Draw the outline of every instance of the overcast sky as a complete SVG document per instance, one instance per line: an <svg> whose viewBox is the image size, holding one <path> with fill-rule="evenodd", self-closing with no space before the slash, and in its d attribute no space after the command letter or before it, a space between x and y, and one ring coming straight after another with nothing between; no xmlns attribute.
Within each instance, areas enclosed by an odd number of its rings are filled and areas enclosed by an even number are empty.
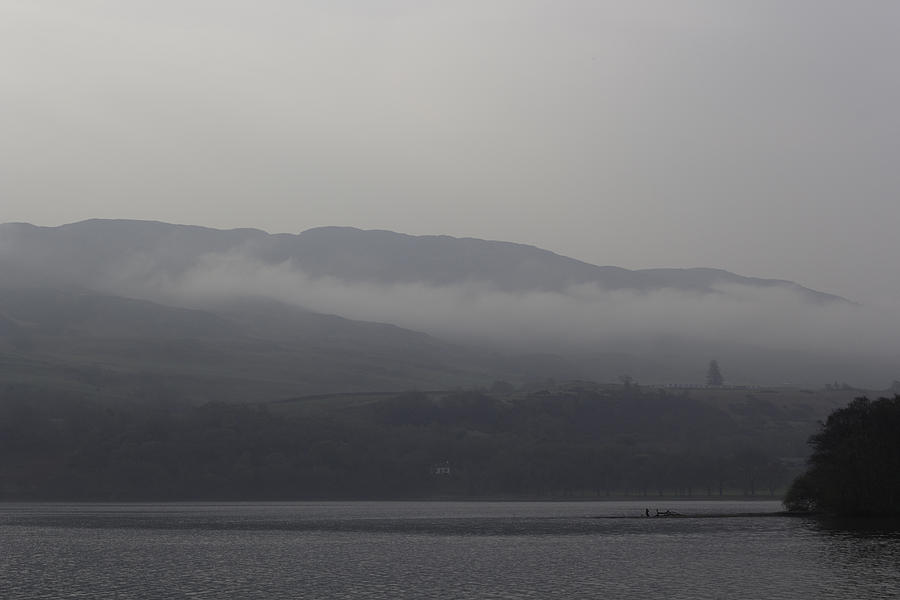
<svg viewBox="0 0 900 600"><path fill-rule="evenodd" d="M152 219L225 228L255 227L274 232L295 232L321 225L346 225L422 234L450 234L530 243L590 262L634 268L711 266L753 276L783 278L873 304L895 304L900 294L900 66L900 2L867 0L602 1L456 0L0 0L0 220L55 225L93 217Z"/></svg>

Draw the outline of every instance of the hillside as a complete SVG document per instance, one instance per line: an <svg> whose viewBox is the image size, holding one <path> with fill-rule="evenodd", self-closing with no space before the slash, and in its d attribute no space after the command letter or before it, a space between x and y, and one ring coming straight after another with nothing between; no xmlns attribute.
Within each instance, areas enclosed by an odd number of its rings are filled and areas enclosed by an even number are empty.
<svg viewBox="0 0 900 600"><path fill-rule="evenodd" d="M418 392L310 397L251 405L214 402L196 408L161 404L121 405L112 409L87 401L37 400L0 401L0 499L186 500L216 499L405 498L666 497L778 496L801 467L808 450L803 442L832 407L849 399L850 392L809 393L796 390L716 390L707 394L580 382L518 389L497 385L493 391Z"/></svg>
<svg viewBox="0 0 900 600"><path fill-rule="evenodd" d="M315 228L298 234L272 234L252 229L223 230L146 221L92 220L56 227L0 224L0 336L1 359L49 374L109 369L163 375L187 397L247 396L266 388L275 394L446 387L508 379L520 382L545 377L614 381L626 374L648 383L700 382L706 363L714 356L724 365L731 383L767 384L788 382L819 385L836 380L878 387L896 378L897 351L883 327L850 301L788 281L754 278L710 268L633 270L593 265L528 245L444 236L417 236L340 227ZM863 349L845 349L846 332L864 325L886 341Z"/></svg>
<svg viewBox="0 0 900 600"><path fill-rule="evenodd" d="M159 400L197 403L218 400L253 402L307 393L408 389L418 387L428 389L490 382L496 374L480 363L478 353L444 343L429 336L390 325L360 322L303 310L268 300L243 298L221 303L215 310L183 309L146 301L68 289L0 289L0 383L41 396L65 391L78 397L117 400Z"/></svg>
<svg viewBox="0 0 900 600"><path fill-rule="evenodd" d="M413 236L386 231L336 227L315 228L296 234L270 234L254 229L217 230L208 228L145 221L91 220L52 228L18 224L0 224L0 268L17 273L16 278L38 278L118 292L123 285L134 285L137 278L179 278L206 256L236 254L271 266L286 263L314 278L331 277L346 281L386 285L414 283L439 287L480 281L507 292L562 291L571 286L590 284L605 290L630 290L642 292L664 289L711 293L717 284L735 284L767 288L785 288L813 302L840 302L844 299L787 281L744 277L717 269L655 269L634 271L612 266L596 266L532 246L506 242L444 236Z"/></svg>

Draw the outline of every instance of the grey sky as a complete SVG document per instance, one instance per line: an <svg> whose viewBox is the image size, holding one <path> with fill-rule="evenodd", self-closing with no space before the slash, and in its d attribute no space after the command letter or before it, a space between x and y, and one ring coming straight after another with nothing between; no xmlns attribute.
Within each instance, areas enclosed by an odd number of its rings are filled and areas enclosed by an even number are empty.
<svg viewBox="0 0 900 600"><path fill-rule="evenodd" d="M893 1L572 1L152 0L0 0L0 220L52 225L94 217L154 219L226 228L249 226L281 233L334 224L425 234L442 233L530 243L591 262L633 268L711 266L753 276L783 278L873 304L895 305L900 297L896 234L900 214L900 3Z"/></svg>

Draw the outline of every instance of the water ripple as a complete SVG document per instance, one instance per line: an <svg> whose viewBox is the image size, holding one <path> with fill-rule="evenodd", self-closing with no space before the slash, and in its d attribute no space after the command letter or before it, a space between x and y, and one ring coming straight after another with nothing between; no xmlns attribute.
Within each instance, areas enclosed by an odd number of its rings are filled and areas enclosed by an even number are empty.
<svg viewBox="0 0 900 600"><path fill-rule="evenodd" d="M694 519L592 519L600 510L634 515L643 508L635 503L603 506L497 502L493 505L360 503L343 505L38 505L0 506L0 596L13 600L56 598L463 598L766 598L893 598L900 589L900 540L895 533L831 529L814 522L788 518Z"/></svg>

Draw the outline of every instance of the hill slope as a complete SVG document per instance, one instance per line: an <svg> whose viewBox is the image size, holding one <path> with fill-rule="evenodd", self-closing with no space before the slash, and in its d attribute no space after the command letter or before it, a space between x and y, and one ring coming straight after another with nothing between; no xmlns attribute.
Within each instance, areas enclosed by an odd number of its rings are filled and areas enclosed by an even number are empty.
<svg viewBox="0 0 900 600"><path fill-rule="evenodd" d="M163 276L174 279L193 268L204 256L233 253L270 265L286 263L314 278L331 277L347 281L385 285L415 283L441 287L479 281L508 292L563 291L569 286L591 284L605 290L631 290L639 292L668 289L707 293L715 291L715 284L737 284L755 287L788 289L816 302L845 301L837 296L813 290L788 281L744 277L717 269L655 269L634 271L612 266L597 266L524 244L445 236L414 236L379 230L368 231L345 227L322 227L297 234L270 234L252 229L219 230L146 221L92 220L51 228L37 227L25 224L0 224L0 269L17 272L16 278L39 277L114 291L131 279Z"/></svg>
<svg viewBox="0 0 900 600"><path fill-rule="evenodd" d="M861 308L844 299L782 280L751 278L716 269L652 269L635 271L609 266L596 266L528 245L444 236L417 236L340 227L315 228L298 234L272 234L252 229L223 230L146 221L92 220L51 228L22 224L0 224L0 283L8 308L0 307L0 331L8 332L0 348L25 348L20 327L28 324L27 311L53 307L52 294L33 301L14 297L25 290L66 290L55 317L45 313L41 327L46 336L54 318L82 319L78 327L55 331L71 357L91 351L71 346L72 335L85 326L92 334L77 339L112 339L138 346L169 333L177 339L209 340L211 356L221 355L218 345L234 353L221 364L230 377L245 370L235 366L245 361L263 380L306 381L303 390L326 390L447 385L505 377L581 377L608 381L626 373L646 382L701 382L707 361L718 358L729 382L751 383L848 381L878 385L896 378L897 351L880 323L869 324L886 341L863 351L845 348L848 331L859 331ZM249 339L291 349L277 361L266 354L238 358ZM137 300L198 311L158 315ZM308 366L304 378L271 374L291 372L290 361Z"/></svg>
<svg viewBox="0 0 900 600"><path fill-rule="evenodd" d="M330 315L324 315L267 300L246 298L223 302L213 310L183 309L147 301L61 288L0 289L0 382L40 396L64 391L78 396L123 400L163 399L202 402L214 400L263 401L299 394L333 392L444 388L456 385L489 383L494 375L480 362L478 353L460 348L420 333L385 324L359 322Z"/></svg>

